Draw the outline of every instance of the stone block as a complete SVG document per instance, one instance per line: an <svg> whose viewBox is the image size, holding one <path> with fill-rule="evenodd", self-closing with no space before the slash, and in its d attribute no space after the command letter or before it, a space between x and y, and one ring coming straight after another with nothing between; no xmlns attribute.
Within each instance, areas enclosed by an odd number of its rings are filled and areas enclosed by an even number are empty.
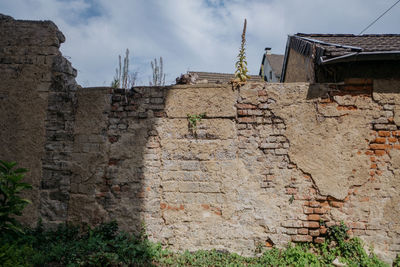
<svg viewBox="0 0 400 267"><path fill-rule="evenodd" d="M197 114L206 113L206 117L210 118L217 117L230 117L234 118L236 115L236 110L235 106L237 97L237 90L232 90L232 86L217 86L214 88L207 88L190 87L190 86L184 89L176 89L172 88L167 91L165 109L167 116L171 118L186 118L188 114Z"/></svg>

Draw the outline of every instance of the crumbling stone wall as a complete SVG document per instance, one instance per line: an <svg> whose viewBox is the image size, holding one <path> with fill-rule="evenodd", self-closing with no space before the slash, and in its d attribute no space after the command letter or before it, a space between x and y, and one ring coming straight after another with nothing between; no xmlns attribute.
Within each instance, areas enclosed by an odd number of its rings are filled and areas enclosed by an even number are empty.
<svg viewBox="0 0 400 267"><path fill-rule="evenodd" d="M391 259L399 250L399 208L398 204L399 174L399 81L352 79L343 84L310 85L305 83L281 84L249 84L234 91L230 85L203 85L135 88L131 90L103 88L86 88L78 91L74 146L72 161L72 176L68 216L68 220L95 223L116 218L124 229L137 232L143 222L151 238L176 249L224 249L249 254L260 244L267 246L283 246L290 242L323 242L328 227L343 221L349 226L351 234L361 237L386 259ZM187 114L198 114L206 112L206 117L199 122L195 131L190 130Z"/></svg>
<svg viewBox="0 0 400 267"><path fill-rule="evenodd" d="M31 224L36 222L39 217L47 218L50 213L61 213L59 222L66 220L65 207L68 200L67 194L70 174L66 166L69 160L70 147L69 143L73 140L72 129L74 118L74 93L77 86L75 80L76 72L62 55L59 50L60 44L66 40L55 24L50 21L31 21L15 20L11 17L0 14L0 138L1 142L0 151L1 160L17 161L21 167L27 167L30 171L26 179L35 188L26 195L33 203L31 207L26 209L24 215L25 221Z"/></svg>
<svg viewBox="0 0 400 267"><path fill-rule="evenodd" d="M374 245L376 251L389 262L400 250L400 211L399 207L400 173L400 82L396 80L349 79L340 84L287 83L283 84L251 83L236 89L226 84L181 85L166 87L139 87L128 90L105 88L79 88L74 81L76 72L57 50L64 37L51 22L16 21L3 15L0 19L1 44L0 57L0 72L2 79L0 86L0 137L3 144L0 148L1 159L14 160L31 170L27 180L35 185L30 195L33 203L23 221L33 223L40 217L50 226L64 221L95 223L116 219L124 230L138 231L144 223L150 238L177 250L222 249L251 255L257 246L283 246L290 242L323 242L328 227L341 221L348 225L351 233ZM187 115L206 113L195 129L190 127Z"/></svg>

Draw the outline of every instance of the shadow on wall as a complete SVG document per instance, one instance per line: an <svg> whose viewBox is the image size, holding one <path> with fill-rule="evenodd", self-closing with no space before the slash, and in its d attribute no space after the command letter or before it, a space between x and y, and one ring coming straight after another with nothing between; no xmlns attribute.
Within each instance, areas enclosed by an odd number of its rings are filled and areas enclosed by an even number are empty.
<svg viewBox="0 0 400 267"><path fill-rule="evenodd" d="M160 220L159 215L160 203L159 198L160 184L161 150L156 125L165 115L164 108L166 92L166 88L160 87L142 88L128 90L107 88L83 88L77 92L78 105L76 114L75 137L72 157L73 161L72 167L71 190L68 213L70 221L81 221L93 224L117 219L122 229L131 230L140 230L144 221Z"/></svg>

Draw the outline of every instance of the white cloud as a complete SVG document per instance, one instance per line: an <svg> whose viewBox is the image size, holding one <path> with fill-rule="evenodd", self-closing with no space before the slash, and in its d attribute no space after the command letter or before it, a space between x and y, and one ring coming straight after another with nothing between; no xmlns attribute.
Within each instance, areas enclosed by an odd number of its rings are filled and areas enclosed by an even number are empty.
<svg viewBox="0 0 400 267"><path fill-rule="evenodd" d="M70 58L74 67L78 69L78 82L85 86L94 86L109 85L114 75L118 54L123 54L127 47L131 52L131 69L139 71L142 84L148 84L151 73L150 61L156 57L163 56L167 79L170 83L181 73L191 70L223 72L233 72L234 64L239 47L244 17L248 19L247 36L247 52L249 67L252 74L257 74L263 51L266 46L272 47L274 53L284 53L287 35L299 32L314 33L358 33L373 20L393 4L395 0L338 0L334 1L314 0L198 0L113 0L6 0L0 2L1 12L19 19L49 19L55 22L66 37L66 43L62 45L62 53ZM368 33L400 33L400 5L398 5L366 32Z"/></svg>

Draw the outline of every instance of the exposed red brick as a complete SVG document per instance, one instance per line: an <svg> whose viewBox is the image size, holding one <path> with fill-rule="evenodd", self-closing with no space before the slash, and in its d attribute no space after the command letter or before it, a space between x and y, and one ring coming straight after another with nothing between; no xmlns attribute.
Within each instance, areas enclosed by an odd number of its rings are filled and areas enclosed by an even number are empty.
<svg viewBox="0 0 400 267"><path fill-rule="evenodd" d="M304 207L304 214L310 214L314 212L313 208L308 207Z"/></svg>
<svg viewBox="0 0 400 267"><path fill-rule="evenodd" d="M394 144L393 147L395 149L400 149L400 144Z"/></svg>
<svg viewBox="0 0 400 267"><path fill-rule="evenodd" d="M366 229L365 224L366 223L358 222L351 222L347 224L348 227L354 229Z"/></svg>
<svg viewBox="0 0 400 267"><path fill-rule="evenodd" d="M267 240L265 244L266 247L273 247L274 244L273 243L271 240Z"/></svg>
<svg viewBox="0 0 400 267"><path fill-rule="evenodd" d="M96 195L96 198L101 198L106 196L106 193L104 192L98 192L100 193L96 193L95 197Z"/></svg>
<svg viewBox="0 0 400 267"><path fill-rule="evenodd" d="M222 215L222 211L220 209L216 209L212 211L217 215L221 216Z"/></svg>
<svg viewBox="0 0 400 267"><path fill-rule="evenodd" d="M370 150L368 150L364 153L367 155L373 155L374 153L374 151Z"/></svg>
<svg viewBox="0 0 400 267"><path fill-rule="evenodd" d="M327 232L327 228L322 226L319 230L319 231L321 235L325 235Z"/></svg>
<svg viewBox="0 0 400 267"><path fill-rule="evenodd" d="M239 117L238 120L239 123L252 123L256 122L256 118L254 117Z"/></svg>
<svg viewBox="0 0 400 267"><path fill-rule="evenodd" d="M328 221L330 222L326 222L325 224L327 227L331 227L335 225L336 225L336 223L332 221Z"/></svg>
<svg viewBox="0 0 400 267"><path fill-rule="evenodd" d="M371 155L370 159L373 163L374 162L376 161L376 157L372 156Z"/></svg>
<svg viewBox="0 0 400 267"><path fill-rule="evenodd" d="M323 237L316 237L314 240L315 243L320 244L325 242L325 238Z"/></svg>
<svg viewBox="0 0 400 267"><path fill-rule="evenodd" d="M314 237L319 236L320 232L319 229L315 229L317 230L311 230L310 229L309 234Z"/></svg>
<svg viewBox="0 0 400 267"><path fill-rule="evenodd" d="M237 108L240 109L254 109L258 107L256 105L248 104L241 104L240 103L236 104Z"/></svg>
<svg viewBox="0 0 400 267"><path fill-rule="evenodd" d="M247 110L238 110L237 112L239 116L243 116L248 115L248 114Z"/></svg>
<svg viewBox="0 0 400 267"><path fill-rule="evenodd" d="M308 204L308 206L315 208L316 208L320 207L320 202L314 201L309 201Z"/></svg>
<svg viewBox="0 0 400 267"><path fill-rule="evenodd" d="M318 101L321 103L333 103L333 100L331 98L327 97L328 98L323 98Z"/></svg>
<svg viewBox="0 0 400 267"><path fill-rule="evenodd" d="M286 193L292 195L296 194L297 192L297 188L286 188Z"/></svg>
<svg viewBox="0 0 400 267"><path fill-rule="evenodd" d="M292 236L292 241L295 242L312 242L313 239L312 236L306 235L296 235Z"/></svg>
<svg viewBox="0 0 400 267"><path fill-rule="evenodd" d="M386 149L386 145L384 144L380 144L372 143L374 144L370 144L370 149L377 150L382 150Z"/></svg>
<svg viewBox="0 0 400 267"><path fill-rule="evenodd" d="M157 117L166 117L166 112L160 111L154 111L154 116Z"/></svg>
<svg viewBox="0 0 400 267"><path fill-rule="evenodd" d="M162 210L167 208L167 204L165 203L160 203L160 209L162 209Z"/></svg>
<svg viewBox="0 0 400 267"><path fill-rule="evenodd" d="M382 137L389 137L391 135L390 131L378 131L378 135Z"/></svg>
<svg viewBox="0 0 400 267"><path fill-rule="evenodd" d="M323 214L327 212L327 209L323 208L314 208L313 211L315 214Z"/></svg>
<svg viewBox="0 0 400 267"><path fill-rule="evenodd" d="M206 204L201 204L202 208L206 209L210 209L210 205Z"/></svg>
<svg viewBox="0 0 400 267"><path fill-rule="evenodd" d="M184 205L181 204L180 206L173 206L167 205L167 209L170 210L178 211L180 210L184 210Z"/></svg>
<svg viewBox="0 0 400 267"><path fill-rule="evenodd" d="M328 208L330 206L328 201L323 201L325 202L321 202L321 207L323 207Z"/></svg>
<svg viewBox="0 0 400 267"><path fill-rule="evenodd" d="M307 216L307 219L311 221L319 221L320 219L320 215L316 214L311 214Z"/></svg>
<svg viewBox="0 0 400 267"><path fill-rule="evenodd" d="M400 131L394 131L392 132L393 136L400 136Z"/></svg>
<svg viewBox="0 0 400 267"><path fill-rule="evenodd" d="M377 164L373 163L374 164L371 164L370 168L373 169L377 169Z"/></svg>
<svg viewBox="0 0 400 267"><path fill-rule="evenodd" d="M267 96L267 91L265 90L259 90L258 92L258 96Z"/></svg>
<svg viewBox="0 0 400 267"><path fill-rule="evenodd" d="M306 228L299 228L301 229L297 229L297 233L301 235L308 235L308 229Z"/></svg>
<svg viewBox="0 0 400 267"><path fill-rule="evenodd" d="M305 221L304 223L303 221L303 226L307 228L319 228L320 226L319 222L311 221Z"/></svg>
<svg viewBox="0 0 400 267"><path fill-rule="evenodd" d="M375 155L377 156L381 156L385 155L386 151L385 153L385 150L375 150Z"/></svg>
<svg viewBox="0 0 400 267"><path fill-rule="evenodd" d="M397 142L398 139L395 137L389 137L388 140L389 142L393 143Z"/></svg>
<svg viewBox="0 0 400 267"><path fill-rule="evenodd" d="M315 199L320 202L326 201L327 200L327 196L318 195L314 197L316 198Z"/></svg>
<svg viewBox="0 0 400 267"><path fill-rule="evenodd" d="M337 110L357 110L357 107L355 106L351 106L353 105L349 106L345 106L339 105L338 107L337 105Z"/></svg>
<svg viewBox="0 0 400 267"><path fill-rule="evenodd" d="M386 143L386 138L384 137L378 137L372 142L376 143L380 143L382 144Z"/></svg>
<svg viewBox="0 0 400 267"><path fill-rule="evenodd" d="M332 207L338 208L342 208L344 204L343 202L333 201L331 201L330 204Z"/></svg>

